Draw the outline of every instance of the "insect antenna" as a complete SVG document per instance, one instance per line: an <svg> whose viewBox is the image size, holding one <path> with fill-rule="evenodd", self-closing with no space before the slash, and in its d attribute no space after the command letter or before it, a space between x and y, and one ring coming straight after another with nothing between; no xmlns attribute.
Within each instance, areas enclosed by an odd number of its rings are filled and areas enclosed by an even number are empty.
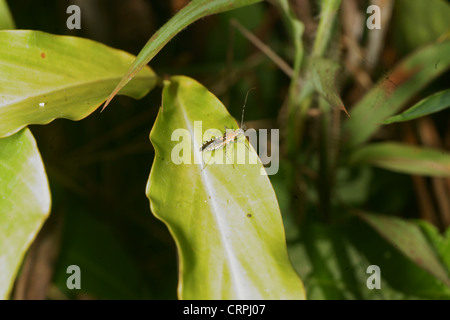
<svg viewBox="0 0 450 320"><path fill-rule="evenodd" d="M243 128L243 124L244 116L245 108L247 101L248 95L251 90L256 89L256 87L252 87L254 88L251 88L247 91L243 107L242 114L241 123L240 128Z"/></svg>

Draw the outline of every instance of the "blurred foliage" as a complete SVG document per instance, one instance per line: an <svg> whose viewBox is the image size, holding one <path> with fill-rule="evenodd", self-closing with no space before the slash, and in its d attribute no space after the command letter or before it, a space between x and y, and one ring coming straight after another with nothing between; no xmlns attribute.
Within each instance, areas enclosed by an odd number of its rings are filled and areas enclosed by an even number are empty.
<svg viewBox="0 0 450 320"><path fill-rule="evenodd" d="M165 46L149 65L159 76L181 74L195 78L222 100L238 120L246 92L252 87L258 88L249 97L246 109L247 127L286 129L289 103L297 103L304 122L293 126L301 131L298 144L287 150L290 135L282 134L280 169L271 179L281 209L291 260L304 283L308 299L450 299L449 287L425 268L404 254L389 237L361 219L361 212L373 212L400 219L411 219L415 234L428 244L426 254L435 256L448 276L450 251L450 183L448 178L412 176L369 166L370 162L350 166L351 149L341 148L345 139L340 130L352 117L352 109L376 83L372 100L389 105L390 93L396 92L409 77L403 73L389 75L395 66L413 53L433 51L438 57L449 33L448 21L450 17L448 1L395 1L390 18L386 22L377 61L368 60L371 33L365 26L367 1L343 0L332 25L325 25L332 34L325 36L324 58L336 61L345 68L339 80L340 97L351 116L334 110L323 100L304 92L297 92L288 99L290 92L297 89L278 67L230 25L230 18L236 19L291 65L301 56L291 37L290 20L279 7L266 2L208 17L191 25ZM57 120L45 126L31 126L46 168L53 200L52 215L58 218L54 223L62 234L58 258L53 271L54 277L46 296L50 299L75 298L176 299L177 265L175 244L165 225L151 215L144 190L154 155L148 136L161 102L161 90L155 89L140 101L116 96L104 113L95 112L83 121ZM57 34L82 36L136 54L156 31L188 1L144 0L78 1L82 11L82 29L69 31L65 25L69 1L50 1L8 0L17 28L39 30ZM427 117L381 127L382 117L375 122L379 129L372 132L371 141L394 141L433 148L447 154L450 149L450 110L446 109ZM409 98L396 108L399 112L436 92L449 88L448 55L432 60L425 54L418 60L430 70L420 86L400 91ZM304 25L303 43L306 56L313 50L321 9L317 1L290 1L292 12ZM66 269L69 264L82 265L84 283L81 291L71 292L65 287ZM370 290L366 288L367 268L371 263L381 267L382 290ZM358 125L365 130L368 125L360 117ZM370 117L366 110L376 110L376 104L368 107L362 115ZM350 17L361 18L360 22L346 23ZM353 130L354 138L358 139L358 130Z"/></svg>

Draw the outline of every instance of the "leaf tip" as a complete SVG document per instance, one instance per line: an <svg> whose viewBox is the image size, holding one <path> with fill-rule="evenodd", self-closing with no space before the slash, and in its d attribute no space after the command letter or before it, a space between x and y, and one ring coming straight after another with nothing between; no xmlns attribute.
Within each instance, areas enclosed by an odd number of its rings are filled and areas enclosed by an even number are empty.
<svg viewBox="0 0 450 320"><path fill-rule="evenodd" d="M342 105L338 108L343 111L344 111L347 116L350 117L350 116L347 110L344 105Z"/></svg>
<svg viewBox="0 0 450 320"><path fill-rule="evenodd" d="M141 68L137 70L137 72L133 72L131 76L127 74L127 75L123 77L119 83L115 88L106 101L101 111L102 112L108 106L111 101L118 93L132 78Z"/></svg>
<svg viewBox="0 0 450 320"><path fill-rule="evenodd" d="M109 104L113 98L114 98L118 91L119 85L118 85L110 95L106 101L103 107L100 112L101 114L104 110Z"/></svg>
<svg viewBox="0 0 450 320"><path fill-rule="evenodd" d="M108 105L114 96L115 95L111 95L106 101L104 105L103 106L103 107L100 112L101 114L104 110Z"/></svg>

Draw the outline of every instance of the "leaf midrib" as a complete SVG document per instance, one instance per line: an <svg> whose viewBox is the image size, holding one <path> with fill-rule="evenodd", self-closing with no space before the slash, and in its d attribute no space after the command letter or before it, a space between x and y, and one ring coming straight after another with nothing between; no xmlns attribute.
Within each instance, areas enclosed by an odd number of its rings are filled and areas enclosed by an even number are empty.
<svg viewBox="0 0 450 320"><path fill-rule="evenodd" d="M110 82L117 82L117 78L118 79L122 78L119 76L117 77L100 78L93 81L89 81L79 82L70 83L70 85L62 86L56 88L54 87L49 87L48 89L54 88L54 90L37 92L29 96L25 99L19 100L15 100L11 102L4 104L0 104L0 109L4 107L12 106L29 99L34 99L44 95L52 95L65 90L86 86L105 83ZM157 75L152 75L150 76L138 76L134 78L142 80L150 80L153 78L157 79ZM16 97L22 97L21 95Z"/></svg>

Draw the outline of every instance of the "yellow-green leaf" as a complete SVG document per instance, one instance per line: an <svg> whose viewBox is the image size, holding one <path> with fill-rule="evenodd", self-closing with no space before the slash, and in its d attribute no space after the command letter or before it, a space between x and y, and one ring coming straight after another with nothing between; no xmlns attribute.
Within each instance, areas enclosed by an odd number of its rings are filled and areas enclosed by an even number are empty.
<svg viewBox="0 0 450 320"><path fill-rule="evenodd" d="M47 217L50 210L51 198L46 173L34 138L27 128L12 136L0 139L0 299L5 299L9 296L15 277L24 255Z"/></svg>
<svg viewBox="0 0 450 320"><path fill-rule="evenodd" d="M15 24L7 4L5 0L0 0L0 30L5 29L15 29Z"/></svg>
<svg viewBox="0 0 450 320"><path fill-rule="evenodd" d="M134 58L130 54L87 39L68 36L59 36L37 31L0 31L0 137L11 135L29 124L45 124L57 118L65 118L73 120L79 120L89 115L106 99L108 95ZM150 68L146 66L121 93L136 98L141 98L156 85L156 76Z"/></svg>
<svg viewBox="0 0 450 320"><path fill-rule="evenodd" d="M163 103L149 138L155 149L155 158L146 190L152 212L167 225L177 245L179 257L179 279L178 294L180 299L303 299L305 295L302 282L294 270L288 258L282 221L276 197L267 175L261 173L262 163L250 164L248 158L246 164L193 164L201 160L202 154L199 150L203 142L202 133L211 128L222 129L226 126L237 129L237 124L217 98L199 83L187 77L176 76L166 83L163 92ZM178 150L175 154L187 155L192 164L175 164L172 158L172 150ZM235 143L229 151L229 158L240 147L255 158L253 147L244 148L242 143ZM180 140L173 134L176 129L183 129L184 134ZM190 147L180 151L175 147L181 143L187 143ZM195 121L201 121L202 128L195 130Z"/></svg>

